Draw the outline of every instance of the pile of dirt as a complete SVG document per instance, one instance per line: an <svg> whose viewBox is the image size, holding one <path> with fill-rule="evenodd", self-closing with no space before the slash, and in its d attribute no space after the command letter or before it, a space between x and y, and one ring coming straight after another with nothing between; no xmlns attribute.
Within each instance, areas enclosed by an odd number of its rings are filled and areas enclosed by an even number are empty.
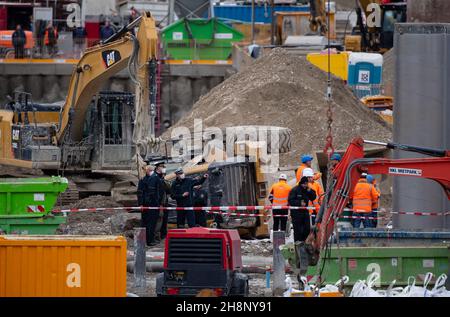
<svg viewBox="0 0 450 317"><path fill-rule="evenodd" d="M383 75L382 73L383 81L383 85L385 90L385 94L388 95L392 96L394 95L395 73L395 54L394 47L387 52L383 55Z"/></svg>
<svg viewBox="0 0 450 317"><path fill-rule="evenodd" d="M0 165L0 178L19 178L40 177L45 176L43 172L41 170L37 169L33 169L17 167L5 165Z"/></svg>
<svg viewBox="0 0 450 317"><path fill-rule="evenodd" d="M210 127L216 127L225 128L230 126L253 125L272 125L290 128L292 132L292 147L290 152L281 156L281 164L286 165L297 164L301 154L323 149L327 132L327 110L328 104L325 98L327 81L327 74L310 64L304 57L292 55L282 48L275 48L267 55L256 61L253 65L230 77L201 98L194 106L190 114L175 124L172 128L162 136L166 139L170 138L172 129L176 127L185 126L192 129L195 118L203 119L203 128ZM334 144L336 149L345 149L354 137L359 136L373 140L384 141L390 140L392 135L391 128L377 115L369 110L358 101L342 80L333 77L332 81L333 93L333 126Z"/></svg>
<svg viewBox="0 0 450 317"><path fill-rule="evenodd" d="M91 196L80 200L75 203L70 205L69 208L83 209L86 208L97 208L118 207L123 207L122 205L116 202L110 197L109 196L95 195L96 196Z"/></svg>
<svg viewBox="0 0 450 317"><path fill-rule="evenodd" d="M270 257L272 256L273 246L269 239L264 239L262 240L241 240L241 249L242 255L249 255Z"/></svg>
<svg viewBox="0 0 450 317"><path fill-rule="evenodd" d="M98 235L105 234L109 235L114 234L119 234L128 237L130 236L130 231L133 229L131 225L126 225L129 218L139 218L140 214L130 214L122 210L113 210L109 211L92 211L70 212L67 216L67 222L59 228L59 233L75 235ZM63 207L63 209L72 208L80 209L89 208L123 207L122 205L116 202L109 197L97 195L99 196L92 196L81 200L71 205Z"/></svg>

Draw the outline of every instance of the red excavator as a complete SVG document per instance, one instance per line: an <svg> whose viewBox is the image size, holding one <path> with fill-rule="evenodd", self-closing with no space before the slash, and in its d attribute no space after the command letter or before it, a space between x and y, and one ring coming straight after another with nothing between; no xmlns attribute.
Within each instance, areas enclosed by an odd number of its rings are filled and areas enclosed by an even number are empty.
<svg viewBox="0 0 450 317"><path fill-rule="evenodd" d="M352 193L362 173L375 174L386 174L396 176L405 176L425 178L439 183L450 200L450 150L440 150L393 143L386 143L367 141L360 138L354 138L351 143L341 161L331 171L331 181L328 190L327 198L320 211L317 220L317 224L311 232L304 245L301 245L298 251L300 256L300 274L303 275L308 266L316 266L319 260L321 251L325 249L333 232L335 224L341 215L349 200L350 193ZM385 146L390 149L395 149L419 153L434 157L426 158L391 159L375 158L364 158L364 143Z"/></svg>

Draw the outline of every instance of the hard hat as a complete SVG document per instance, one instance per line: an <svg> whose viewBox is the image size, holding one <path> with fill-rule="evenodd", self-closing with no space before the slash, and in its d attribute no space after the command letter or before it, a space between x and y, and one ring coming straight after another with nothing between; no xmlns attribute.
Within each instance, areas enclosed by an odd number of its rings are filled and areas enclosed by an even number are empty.
<svg viewBox="0 0 450 317"><path fill-rule="evenodd" d="M282 180L286 180L287 182L287 175L285 174L280 174L279 179Z"/></svg>
<svg viewBox="0 0 450 317"><path fill-rule="evenodd" d="M340 154L336 153L335 153L331 156L331 160L334 160L341 161L342 158Z"/></svg>
<svg viewBox="0 0 450 317"><path fill-rule="evenodd" d="M314 158L310 155L302 155L301 159L302 163L306 163L306 162L314 160L312 159Z"/></svg>
<svg viewBox="0 0 450 317"><path fill-rule="evenodd" d="M362 172L361 177L366 178L368 174L367 173L363 173Z"/></svg>
<svg viewBox="0 0 450 317"><path fill-rule="evenodd" d="M372 183L374 181L374 177L373 176L369 174L369 175L366 176L367 181L368 183Z"/></svg>
<svg viewBox="0 0 450 317"><path fill-rule="evenodd" d="M183 169L180 167L176 169L175 172L176 175L180 175L184 173Z"/></svg>
<svg viewBox="0 0 450 317"><path fill-rule="evenodd" d="M302 173L302 176L307 177L314 177L314 173L312 169L310 168L305 168Z"/></svg>

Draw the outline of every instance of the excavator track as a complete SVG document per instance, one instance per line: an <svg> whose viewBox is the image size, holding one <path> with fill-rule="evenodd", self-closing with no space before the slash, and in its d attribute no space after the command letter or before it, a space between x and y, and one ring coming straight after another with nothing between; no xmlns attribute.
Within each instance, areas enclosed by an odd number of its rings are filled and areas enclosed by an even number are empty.
<svg viewBox="0 0 450 317"><path fill-rule="evenodd" d="M78 201L79 199L79 192L76 183L70 180L67 188L65 192L60 194L57 200L56 206L67 206L72 204Z"/></svg>

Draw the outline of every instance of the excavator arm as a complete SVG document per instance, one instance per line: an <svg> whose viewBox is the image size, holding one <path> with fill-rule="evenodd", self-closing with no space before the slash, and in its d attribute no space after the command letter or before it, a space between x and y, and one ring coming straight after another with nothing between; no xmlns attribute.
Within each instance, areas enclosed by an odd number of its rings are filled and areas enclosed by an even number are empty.
<svg viewBox="0 0 450 317"><path fill-rule="evenodd" d="M308 237L306 243L310 252L310 265L316 265L321 252L325 247L333 231L335 223L342 213L349 200L350 195L353 191L362 173L364 172L372 174L385 174L395 176L405 176L425 178L435 181L440 184L450 200L450 151L446 150L438 150L392 143L385 143L366 141L360 138L355 138L351 143L341 161L333 170L331 174L333 178L332 187L328 197L326 206L321 211L317 220L318 224ZM436 157L430 158L393 159L364 158L364 151L363 147L364 143L382 145L392 149L398 149L434 156Z"/></svg>
<svg viewBox="0 0 450 317"><path fill-rule="evenodd" d="M326 15L325 4L326 0L311 0L309 1L310 5L310 27L311 31L316 32L320 29L320 32L322 36L326 35L328 29Z"/></svg>
<svg viewBox="0 0 450 317"><path fill-rule="evenodd" d="M106 80L126 67L135 59L137 68L136 80L137 84L137 110L136 117L141 117L150 112L148 75L149 69L148 64L157 59L157 34L155 22L148 12L121 30L118 34L107 40L103 43L87 50L81 58L73 71L66 100L60 115L60 121L56 133L56 140L58 144L63 144L65 134L70 133L70 140L77 142L82 139L84 122L88 108L93 96L99 91ZM138 25L138 32L134 36L132 31Z"/></svg>

